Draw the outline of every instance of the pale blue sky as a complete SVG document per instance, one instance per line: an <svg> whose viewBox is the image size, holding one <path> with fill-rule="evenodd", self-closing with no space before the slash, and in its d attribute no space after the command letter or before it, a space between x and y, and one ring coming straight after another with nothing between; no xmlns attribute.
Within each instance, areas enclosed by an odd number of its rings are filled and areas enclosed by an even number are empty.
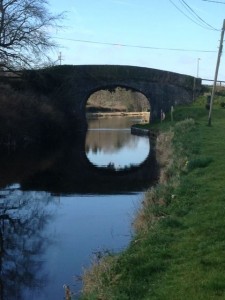
<svg viewBox="0 0 225 300"><path fill-rule="evenodd" d="M225 16L225 0L217 0L224 4L202 0L119 0L49 0L51 11L57 13L67 10L67 18L63 21L64 29L53 34L58 42L62 47L53 56L57 61L57 55L61 51L64 64L114 64L142 66L197 76L197 63L199 57L199 77L213 79L214 76L221 30ZM199 52L189 51L175 51L159 49L125 47L120 45L135 45L145 47L168 48L190 50L203 50ZM225 59L223 54L221 61L219 76L219 80L225 80ZM118 45L107 45L74 41L77 40L117 44ZM203 23L200 18L217 30L208 30L212 28ZM202 26L195 24L199 22Z"/></svg>

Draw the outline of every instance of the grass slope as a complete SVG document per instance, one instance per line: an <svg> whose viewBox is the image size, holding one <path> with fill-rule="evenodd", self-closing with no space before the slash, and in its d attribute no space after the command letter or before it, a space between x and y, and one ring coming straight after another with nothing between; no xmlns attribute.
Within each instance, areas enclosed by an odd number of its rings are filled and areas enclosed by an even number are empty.
<svg viewBox="0 0 225 300"><path fill-rule="evenodd" d="M172 238L172 242L168 244L168 252L170 255L165 270L160 276L160 280L154 283L154 288L146 293L146 296L142 299L225 299L225 258L224 254L225 246L225 232L224 228L225 222L225 182L224 178L225 174L225 162L224 158L225 150L225 141L224 137L225 123L225 111L221 109L216 109L213 113L213 127L206 126L207 122L207 118L201 116L196 118L197 124L196 128L187 135L177 137L177 140L184 145L185 153L188 157L188 164L187 173L182 174L180 184L176 191L176 198L168 207L168 213L169 217L159 224L160 229L165 222L165 230L163 236Z"/></svg>
<svg viewBox="0 0 225 300"><path fill-rule="evenodd" d="M159 185L154 192L158 201L147 201L144 209L145 229L138 230L129 248L118 256L108 256L98 264L98 272L90 271L86 284L86 291L81 299L124 300L152 300L211 299L225 299L225 164L225 109L215 105L213 110L211 127L207 126L208 113L202 104L195 104L191 106L177 108L174 114L174 122L166 121L158 127L166 131L172 126L174 151L172 164L167 172L169 182ZM191 117L195 122L178 123L176 122Z"/></svg>

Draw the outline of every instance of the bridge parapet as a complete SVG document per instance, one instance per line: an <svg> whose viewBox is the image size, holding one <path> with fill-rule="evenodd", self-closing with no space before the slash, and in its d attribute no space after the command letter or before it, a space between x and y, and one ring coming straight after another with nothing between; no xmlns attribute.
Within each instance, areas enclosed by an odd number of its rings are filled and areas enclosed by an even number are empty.
<svg viewBox="0 0 225 300"><path fill-rule="evenodd" d="M143 67L130 66L122 65L65 65L61 66L58 66L42 70L41 72L50 76L55 77L64 77L69 75L78 80L82 79L86 79L109 80L125 80L123 79L131 80L135 80L162 83L173 84L177 86L181 86L188 89L193 89L194 77L187 75L161 70ZM196 89L201 88L201 78L195 78L196 82Z"/></svg>

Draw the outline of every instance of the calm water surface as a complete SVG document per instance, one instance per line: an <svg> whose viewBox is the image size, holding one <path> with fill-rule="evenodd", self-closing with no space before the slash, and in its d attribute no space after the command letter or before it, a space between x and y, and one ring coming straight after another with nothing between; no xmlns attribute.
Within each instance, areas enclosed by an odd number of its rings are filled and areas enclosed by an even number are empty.
<svg viewBox="0 0 225 300"><path fill-rule="evenodd" d="M131 223L142 198L144 190L149 186L150 178L146 178L155 167L150 154L150 144L148 138L130 135L130 125L138 122L132 118L112 118L107 120L91 120L88 133L84 140L72 147L63 147L52 152L34 152L11 154L6 154L0 162L1 175L0 180L0 222L1 230L0 234L1 256L0 266L1 270L0 295L1 300L19 299L24 300L49 300L64 299L63 284L69 285L72 291L78 293L82 283L76 279L82 274L84 268L89 267L95 253L107 251L119 251L128 245L132 235Z"/></svg>
<svg viewBox="0 0 225 300"><path fill-rule="evenodd" d="M150 148L149 140L146 138L135 136L130 134L130 129L131 125L135 123L140 122L140 119L135 118L123 117L116 117L112 118L106 118L95 120L91 120L89 123L89 131L87 135L86 142L86 150L87 156L92 163L98 166L114 166L118 170L133 165L137 165L143 162L149 154Z"/></svg>

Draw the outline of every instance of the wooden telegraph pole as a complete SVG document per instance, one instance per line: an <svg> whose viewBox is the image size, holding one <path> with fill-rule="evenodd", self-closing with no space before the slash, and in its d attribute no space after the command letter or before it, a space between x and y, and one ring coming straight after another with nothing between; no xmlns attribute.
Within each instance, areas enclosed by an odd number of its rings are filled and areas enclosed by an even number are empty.
<svg viewBox="0 0 225 300"><path fill-rule="evenodd" d="M208 120L208 126L211 126L211 118L213 102L217 80L219 68L221 55L222 55L223 43L224 34L225 26L225 20L224 18L221 34L220 44L219 48L217 61L215 73L214 82L211 96L210 105Z"/></svg>
<svg viewBox="0 0 225 300"><path fill-rule="evenodd" d="M62 53L60 51L58 58L58 59L60 63L61 66L62 62Z"/></svg>

